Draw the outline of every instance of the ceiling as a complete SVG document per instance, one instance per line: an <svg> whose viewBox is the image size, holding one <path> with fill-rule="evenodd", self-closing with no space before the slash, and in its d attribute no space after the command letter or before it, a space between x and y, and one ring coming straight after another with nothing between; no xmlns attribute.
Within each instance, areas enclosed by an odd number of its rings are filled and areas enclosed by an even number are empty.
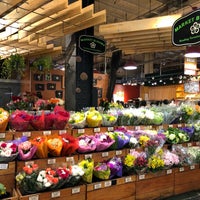
<svg viewBox="0 0 200 200"><path fill-rule="evenodd" d="M95 27L95 35L105 39L107 44L107 49L105 55L100 55L94 56L94 68L105 72L105 67L109 70L110 59L113 51L122 50L124 60L130 59L134 59L139 66L143 66L136 72L141 74L145 67L150 64L154 66L154 71L160 72L168 71L169 69L178 70L183 63L183 54L185 47L176 47L171 44L171 25L160 27L152 26L153 21L159 18L164 18L169 15L177 18L190 12L194 9L200 7L200 0L107 0L94 0L94 4L84 7L82 5L82 0L0 0L0 54L1 58L5 58L11 54L16 53L23 54L31 57L38 56L42 54L54 53L58 55L63 53L63 48L67 49L63 44L62 40L65 36L87 28L93 26Z"/></svg>
<svg viewBox="0 0 200 200"><path fill-rule="evenodd" d="M153 72L159 73L169 73L180 70L183 66L184 60L183 54L186 47L177 47L172 44L171 35L171 29L172 25L175 20L197 8L200 8L200 1L194 0L122 0L95 0L95 10L99 11L106 8L106 23L99 25L96 29L96 34L105 39L107 43L107 59L109 62L110 52L121 49L123 53L123 57L125 60L129 59L133 59L139 66L143 66L143 70L151 63L153 66ZM96 68L104 62L105 62L105 56L98 55L95 60ZM167 19L167 21L172 23L166 24L159 24L160 19ZM170 17L174 17L173 21L170 21ZM138 71L136 71L137 75Z"/></svg>

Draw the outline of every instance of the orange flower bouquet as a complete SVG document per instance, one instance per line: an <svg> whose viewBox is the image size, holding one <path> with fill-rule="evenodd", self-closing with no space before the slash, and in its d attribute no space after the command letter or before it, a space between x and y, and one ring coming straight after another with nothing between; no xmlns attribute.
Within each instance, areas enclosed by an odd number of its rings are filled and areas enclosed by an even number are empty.
<svg viewBox="0 0 200 200"><path fill-rule="evenodd" d="M48 156L48 150L47 141L47 137L45 136L40 136L38 137L37 137L32 140L31 139L31 143L37 147L37 149L35 155L39 158L47 158Z"/></svg>
<svg viewBox="0 0 200 200"><path fill-rule="evenodd" d="M5 110L2 108L0 108L0 131L2 132L6 130L9 119L9 113Z"/></svg>
<svg viewBox="0 0 200 200"><path fill-rule="evenodd" d="M56 157L61 155L62 148L63 146L63 142L61 136L57 136L57 135L55 136L51 135L53 136L49 136L47 140L47 144L49 153L51 156L56 156Z"/></svg>

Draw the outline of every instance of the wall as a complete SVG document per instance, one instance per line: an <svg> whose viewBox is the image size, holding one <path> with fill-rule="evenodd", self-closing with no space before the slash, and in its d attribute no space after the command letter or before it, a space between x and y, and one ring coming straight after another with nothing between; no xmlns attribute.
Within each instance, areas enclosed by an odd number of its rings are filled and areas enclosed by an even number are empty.
<svg viewBox="0 0 200 200"><path fill-rule="evenodd" d="M119 100L126 102L130 99L132 99L140 97L140 86L135 86L125 85L125 86L120 84L116 84L115 86L114 93L114 97L119 98Z"/></svg>

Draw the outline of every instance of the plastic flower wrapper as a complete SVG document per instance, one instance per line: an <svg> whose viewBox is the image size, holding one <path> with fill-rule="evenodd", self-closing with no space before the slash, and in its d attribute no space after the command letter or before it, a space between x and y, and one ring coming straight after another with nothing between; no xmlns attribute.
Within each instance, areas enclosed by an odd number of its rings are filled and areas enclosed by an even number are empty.
<svg viewBox="0 0 200 200"><path fill-rule="evenodd" d="M130 175L134 173L135 171L134 167L134 163L136 158L137 157L133 155L129 153L129 154L126 155L123 160L123 175Z"/></svg>
<svg viewBox="0 0 200 200"><path fill-rule="evenodd" d="M31 141L23 141L25 142L21 142L18 146L19 158L21 160L29 160L33 158L37 150L37 146L31 143Z"/></svg>
<svg viewBox="0 0 200 200"><path fill-rule="evenodd" d="M115 144L114 142L110 147L110 149L117 150L117 149L121 149L126 146L129 142L129 136L127 135L123 132L119 130L115 130L114 132L108 132L109 136L113 139L115 140Z"/></svg>
<svg viewBox="0 0 200 200"><path fill-rule="evenodd" d="M94 167L93 173L94 177L95 177L102 180L108 180L110 178L111 172L110 168L109 167L106 163L107 162L101 162L96 165Z"/></svg>
<svg viewBox="0 0 200 200"><path fill-rule="evenodd" d="M6 130L9 119L9 115L8 111L7 111L2 108L0 108L0 132L4 132Z"/></svg>
<svg viewBox="0 0 200 200"><path fill-rule="evenodd" d="M182 103L177 109L177 113L179 113L181 120L182 123L188 123L192 121L194 116L195 110L195 106L191 103Z"/></svg>
<svg viewBox="0 0 200 200"><path fill-rule="evenodd" d="M33 116L33 117L30 122L31 126L36 130L45 130L45 113L43 109L42 111L38 112L34 115Z"/></svg>
<svg viewBox="0 0 200 200"><path fill-rule="evenodd" d="M48 156L48 152L47 137L45 136L39 136L32 139L34 140L31 140L32 144L36 146L37 148L35 155L38 157L36 158L47 158Z"/></svg>
<svg viewBox="0 0 200 200"><path fill-rule="evenodd" d="M162 156L163 154L163 153L162 149L158 150L161 152L156 152L158 153L152 155L152 156L148 158L148 169L152 172L156 172L164 169L165 164Z"/></svg>
<svg viewBox="0 0 200 200"><path fill-rule="evenodd" d="M50 135L52 136L48 136L47 141L48 151L51 156L55 156L56 157L61 155L61 153L63 145L62 137L60 136L54 135Z"/></svg>
<svg viewBox="0 0 200 200"><path fill-rule="evenodd" d="M193 125L194 129L194 132L192 140L196 141L200 141L200 120L196 121Z"/></svg>
<svg viewBox="0 0 200 200"><path fill-rule="evenodd" d="M0 162L10 162L14 160L15 160L18 155L18 148L16 144L11 141L8 142L0 141Z"/></svg>
<svg viewBox="0 0 200 200"><path fill-rule="evenodd" d="M174 153L168 150L166 150L163 152L163 156L162 156L164 161L164 165L166 169L176 166L180 165L179 164L179 159L178 155L177 155Z"/></svg>
<svg viewBox="0 0 200 200"><path fill-rule="evenodd" d="M133 117L133 113L134 113L132 108L126 108L122 110L121 111L121 112L118 116L118 125L121 126L130 126L131 124L131 118Z"/></svg>
<svg viewBox="0 0 200 200"><path fill-rule="evenodd" d="M61 130L65 129L66 126L70 117L70 113L63 108L63 107L57 105L53 108L55 109L53 110L55 114L54 127L54 129Z"/></svg>
<svg viewBox="0 0 200 200"><path fill-rule="evenodd" d="M38 172L38 166L37 164L33 164L31 165L27 165L23 167L23 171L18 173L15 178L16 179L16 183L19 188L19 189L23 196L24 195L29 194L36 193L42 190L40 186L37 182Z"/></svg>
<svg viewBox="0 0 200 200"><path fill-rule="evenodd" d="M95 107L94 109L93 107L89 109L86 113L86 120L88 127L97 127L101 126L102 122L102 117L100 112L96 110L95 111Z"/></svg>
<svg viewBox="0 0 200 200"><path fill-rule="evenodd" d="M152 120L152 124L154 125L158 125L162 124L164 120L164 116L163 113L159 112L155 112L154 110L154 118Z"/></svg>
<svg viewBox="0 0 200 200"><path fill-rule="evenodd" d="M12 112L9 118L9 124L12 130L13 129L17 131L25 131L29 130L30 121L31 121L33 116L27 112L22 110L17 110L13 112Z"/></svg>
<svg viewBox="0 0 200 200"><path fill-rule="evenodd" d="M164 132L162 132L166 135L167 141L168 143L172 144L176 144L186 142L190 140L190 138L186 132L179 129L180 128L174 128L170 127Z"/></svg>
<svg viewBox="0 0 200 200"><path fill-rule="evenodd" d="M74 137L69 134L62 134L61 136L63 144L62 147L61 156L67 156L72 154L78 149L79 145L78 139Z"/></svg>
<svg viewBox="0 0 200 200"><path fill-rule="evenodd" d="M188 153L192 159L192 162L196 164L200 164L200 147L198 146L191 146L193 147L188 147Z"/></svg>
<svg viewBox="0 0 200 200"><path fill-rule="evenodd" d="M45 110L47 106L48 102L47 100L42 99L38 99L35 103L35 108L38 110Z"/></svg>
<svg viewBox="0 0 200 200"><path fill-rule="evenodd" d="M82 175L82 180L86 182L87 183L91 183L93 179L93 174L94 164L94 160L90 158L86 159L85 159L79 162L78 165L79 166L81 167L84 172L83 177Z"/></svg>
<svg viewBox="0 0 200 200"><path fill-rule="evenodd" d="M146 153L142 151L141 153L140 151L138 155L136 154L137 155L134 162L134 169L137 175L138 174L144 174L146 172L148 165L148 161Z"/></svg>
<svg viewBox="0 0 200 200"><path fill-rule="evenodd" d="M80 153L84 153L91 152L96 150L96 141L95 136L91 135L83 135L78 137L79 141L79 146L77 150Z"/></svg>
<svg viewBox="0 0 200 200"><path fill-rule="evenodd" d="M95 134L96 144L96 151L102 151L107 149L116 141L110 137L109 134L105 133L97 133Z"/></svg>
<svg viewBox="0 0 200 200"><path fill-rule="evenodd" d="M115 125L117 121L117 117L115 115L107 113L103 113L102 116L102 126L107 126L105 127L110 126L114 126Z"/></svg>
<svg viewBox="0 0 200 200"><path fill-rule="evenodd" d="M79 185L79 184L81 181L83 174L84 176L84 172L83 168L78 165L74 165L76 164L70 166L70 171L71 173L69 177L67 182L64 185L64 187L72 187L78 185Z"/></svg>
<svg viewBox="0 0 200 200"><path fill-rule="evenodd" d="M179 158L179 166L187 166L192 164L192 156L188 153L188 149L185 147L177 145L172 145L172 152L178 156Z"/></svg>
<svg viewBox="0 0 200 200"><path fill-rule="evenodd" d="M49 113L45 113L45 118L44 116L45 124L45 130L52 130L53 128L55 117L56 117L54 112L47 112Z"/></svg>
<svg viewBox="0 0 200 200"><path fill-rule="evenodd" d="M110 176L109 178L111 179L115 177L122 177L122 174L123 170L122 172L123 167L122 160L120 157L116 157L116 156L112 158L106 162L107 166L110 168Z"/></svg>
<svg viewBox="0 0 200 200"><path fill-rule="evenodd" d="M186 132L190 139L194 138L193 137L193 135L195 130L193 126L189 126L191 127L188 126L179 128L181 130L185 132L185 134Z"/></svg>
<svg viewBox="0 0 200 200"><path fill-rule="evenodd" d="M70 113L70 117L68 122L71 126L72 125L73 128L84 128L86 125L86 114L83 112L75 112L71 114Z"/></svg>

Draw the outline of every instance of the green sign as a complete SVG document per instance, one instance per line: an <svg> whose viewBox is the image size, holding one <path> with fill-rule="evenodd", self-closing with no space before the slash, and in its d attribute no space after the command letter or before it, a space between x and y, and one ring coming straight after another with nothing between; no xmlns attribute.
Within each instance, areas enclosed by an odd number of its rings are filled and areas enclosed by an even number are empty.
<svg viewBox="0 0 200 200"><path fill-rule="evenodd" d="M105 53L106 45L105 41L99 38L93 36L87 35L81 35L79 38L79 48L84 51L94 54L100 54Z"/></svg>
<svg viewBox="0 0 200 200"><path fill-rule="evenodd" d="M182 46L187 45L196 44L200 43L200 11L199 9L192 12L187 15L182 17L175 21L172 27L172 43L177 46Z"/></svg>

